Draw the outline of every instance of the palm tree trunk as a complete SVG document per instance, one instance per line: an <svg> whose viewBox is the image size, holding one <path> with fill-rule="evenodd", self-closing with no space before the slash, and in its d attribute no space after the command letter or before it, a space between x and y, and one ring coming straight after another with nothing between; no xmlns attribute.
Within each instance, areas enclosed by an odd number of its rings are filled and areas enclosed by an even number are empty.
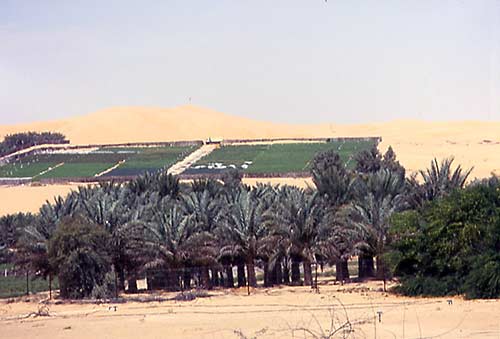
<svg viewBox="0 0 500 339"><path fill-rule="evenodd" d="M226 278L225 282L226 282L225 286L229 288L234 288L234 284L233 269L232 265L227 265L226 267L225 265Z"/></svg>
<svg viewBox="0 0 500 339"><path fill-rule="evenodd" d="M268 261L265 261L264 264L264 287L268 287L273 285L272 281L273 281L272 273L269 269L269 265Z"/></svg>
<svg viewBox="0 0 500 339"><path fill-rule="evenodd" d="M179 274L177 270L178 269L171 269L167 271L167 289L170 290L175 291L179 289Z"/></svg>
<svg viewBox="0 0 500 339"><path fill-rule="evenodd" d="M291 267L291 279L292 285L300 285L300 259L296 256L292 256L291 259L292 260Z"/></svg>
<svg viewBox="0 0 500 339"><path fill-rule="evenodd" d="M290 268L286 261L284 262L283 271L283 283L288 285L289 283L290 285Z"/></svg>
<svg viewBox="0 0 500 339"><path fill-rule="evenodd" d="M256 278L254 261L253 257L249 257L246 265L247 267L248 283L251 287L256 287L257 285Z"/></svg>
<svg viewBox="0 0 500 339"><path fill-rule="evenodd" d="M191 289L191 280L192 276L191 274L191 270L189 267L185 267L183 273L183 288L184 290L188 290Z"/></svg>
<svg viewBox="0 0 500 339"><path fill-rule="evenodd" d="M348 261L342 259L336 262L336 280L342 283L342 284L346 281L350 279L348 268Z"/></svg>
<svg viewBox="0 0 500 339"><path fill-rule="evenodd" d="M238 286L238 287L242 287L246 286L245 270L245 266L243 262L238 262L237 267Z"/></svg>
<svg viewBox="0 0 500 339"><path fill-rule="evenodd" d="M122 268L124 267L118 266L117 269L116 273L118 274L118 287L117 285L118 290L123 291L125 287L125 270Z"/></svg>
<svg viewBox="0 0 500 339"><path fill-rule="evenodd" d="M364 254L360 254L358 258L358 278L361 279L371 278L375 276L375 274L373 256Z"/></svg>
<svg viewBox="0 0 500 339"><path fill-rule="evenodd" d="M377 256L376 259L376 278L379 280L384 280L385 282L386 276L386 266L384 260L379 256Z"/></svg>
<svg viewBox="0 0 500 339"><path fill-rule="evenodd" d="M128 280L128 293L137 293L138 290L137 285L137 277L134 273Z"/></svg>
<svg viewBox="0 0 500 339"><path fill-rule="evenodd" d="M275 274L275 284L280 285L283 283L283 274L281 262L278 261L275 265L274 270Z"/></svg>
<svg viewBox="0 0 500 339"><path fill-rule="evenodd" d="M311 263L309 259L305 259L303 262L304 278L304 286L312 286L312 276Z"/></svg>
<svg viewBox="0 0 500 339"><path fill-rule="evenodd" d="M210 289L211 287L210 280L209 267L207 266L205 266L201 268L201 273L202 287L206 289Z"/></svg>
<svg viewBox="0 0 500 339"><path fill-rule="evenodd" d="M219 276L218 271L216 268L212 268L211 271L212 274L211 277L212 286L216 287L220 286Z"/></svg>
<svg viewBox="0 0 500 339"><path fill-rule="evenodd" d="M219 284L218 286L222 287L226 286L226 283L225 278L223 272L224 271L218 271L218 275L219 279L218 278Z"/></svg>

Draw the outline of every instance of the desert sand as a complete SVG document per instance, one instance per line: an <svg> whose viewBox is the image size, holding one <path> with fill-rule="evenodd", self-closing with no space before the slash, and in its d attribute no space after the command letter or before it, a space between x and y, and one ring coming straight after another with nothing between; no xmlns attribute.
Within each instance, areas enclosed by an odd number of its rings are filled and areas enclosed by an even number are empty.
<svg viewBox="0 0 500 339"><path fill-rule="evenodd" d="M455 156L456 162L467 168L474 167L471 177L486 177L493 173L500 174L500 122L484 122L472 121L450 122L398 121L380 123L353 125L327 124L307 125L280 124L258 121L230 115L199 107L188 105L170 109L135 107L117 107L63 120L9 126L0 124L0 138L10 133L26 131L56 131L64 133L74 144L87 144L192 140L203 140L209 137L220 137L227 139L342 137L382 136L381 151L385 151L389 145L393 147L400 161L407 169L409 173L428 167L434 157L440 159L451 156ZM0 187L0 215L20 211L36 211L44 201L58 194L66 194L73 186L59 185L32 188L28 186L15 188ZM266 182L295 184L304 188L311 183L310 179L246 179L245 183ZM335 116L330 119L335 122Z"/></svg>
<svg viewBox="0 0 500 339"><path fill-rule="evenodd" d="M123 304L82 304L76 303L55 305L54 301L48 304L49 316L37 317L29 314L38 310L41 295L30 297L28 303L22 298L16 302L0 301L0 322L3 338L75 338L198 338L314 338L301 328L313 331L316 335L329 333L332 318L334 328L338 329L349 322L353 331L345 338L498 338L500 334L500 323L498 316L499 300L482 300L470 301L459 298L405 298L381 292L381 283L373 282L362 284L334 285L331 281L326 285L321 285L319 295L307 287L280 287L252 290L251 295L246 296L246 289L210 291L211 297L181 302L170 301L142 303L130 302ZM162 297L173 297L175 293L163 293ZM333 338L343 338L341 330ZM382 311L380 323L377 313ZM116 310L108 306L117 306Z"/></svg>
<svg viewBox="0 0 500 339"><path fill-rule="evenodd" d="M22 212L29 212L36 213L47 200L52 202L56 196L64 196L79 186L75 184L69 184L67 185L43 185L45 186L35 185L7 186L0 186L0 216L13 213Z"/></svg>

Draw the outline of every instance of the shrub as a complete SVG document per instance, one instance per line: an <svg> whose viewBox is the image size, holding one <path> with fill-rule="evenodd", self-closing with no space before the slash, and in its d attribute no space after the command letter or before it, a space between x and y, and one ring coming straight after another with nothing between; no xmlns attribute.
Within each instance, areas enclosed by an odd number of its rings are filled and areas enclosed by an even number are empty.
<svg viewBox="0 0 500 339"><path fill-rule="evenodd" d="M475 299L476 298L500 298L500 255L493 255L491 256L484 256L478 259L474 264L472 269L465 282L465 294L467 298Z"/></svg>
<svg viewBox="0 0 500 339"><path fill-rule="evenodd" d="M92 289L91 296L92 299L113 299L116 295L115 272L113 267L112 270L106 274L102 283L102 284L97 285Z"/></svg>
<svg viewBox="0 0 500 339"><path fill-rule="evenodd" d="M109 254L107 250L109 236L103 227L92 223L81 217L70 217L62 220L49 242L49 248L48 255L50 263L54 270L58 274L60 285L61 297L66 298L84 298L90 296L95 286L104 284L106 272L110 271L111 267Z"/></svg>

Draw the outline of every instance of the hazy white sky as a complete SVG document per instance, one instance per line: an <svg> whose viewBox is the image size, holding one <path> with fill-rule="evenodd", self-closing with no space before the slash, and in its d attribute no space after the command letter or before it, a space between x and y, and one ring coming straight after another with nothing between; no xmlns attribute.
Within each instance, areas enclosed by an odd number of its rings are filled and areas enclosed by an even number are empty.
<svg viewBox="0 0 500 339"><path fill-rule="evenodd" d="M57 118L85 113L113 106L133 105L171 107L187 103L191 96L193 104L248 117L277 121L351 123L409 118L444 120L449 119L483 119L500 120L500 0L327 0L161 0L155 1L103 0L0 0L0 124Z"/></svg>

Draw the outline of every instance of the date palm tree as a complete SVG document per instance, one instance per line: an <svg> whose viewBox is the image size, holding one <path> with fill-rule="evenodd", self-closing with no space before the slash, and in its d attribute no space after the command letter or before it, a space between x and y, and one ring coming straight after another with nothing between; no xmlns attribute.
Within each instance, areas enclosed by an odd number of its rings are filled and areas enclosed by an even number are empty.
<svg viewBox="0 0 500 339"><path fill-rule="evenodd" d="M405 207L404 186L404 182L399 174L385 169L382 169L375 173L369 175L366 181L362 181L362 187L357 198L343 212L347 214L351 222L358 228L362 230L366 244L365 253L370 253L377 258L377 278L381 279L385 279L386 272L382 256L385 252L388 232L390 225L390 218L393 213L400 211Z"/></svg>
<svg viewBox="0 0 500 339"><path fill-rule="evenodd" d="M248 282L250 286L255 287L257 284L255 272L255 261L258 255L258 250L262 239L266 234L263 217L266 207L264 203L252 197L252 194L245 190L241 190L235 202L231 207L223 226L220 231L227 236L229 243L222 250L222 252L228 251L238 254L245 259L247 270Z"/></svg>
<svg viewBox="0 0 500 339"><path fill-rule="evenodd" d="M279 190L279 201L276 207L270 214L269 222L274 226L273 235L280 238L290 256L292 263L292 283L296 284L300 282L300 274L299 265L302 261L304 273L304 285L312 285L312 277L311 264L315 259L315 254L317 250L318 238L319 229L325 215L326 208L322 205L317 193L308 194L302 189L285 186Z"/></svg>

